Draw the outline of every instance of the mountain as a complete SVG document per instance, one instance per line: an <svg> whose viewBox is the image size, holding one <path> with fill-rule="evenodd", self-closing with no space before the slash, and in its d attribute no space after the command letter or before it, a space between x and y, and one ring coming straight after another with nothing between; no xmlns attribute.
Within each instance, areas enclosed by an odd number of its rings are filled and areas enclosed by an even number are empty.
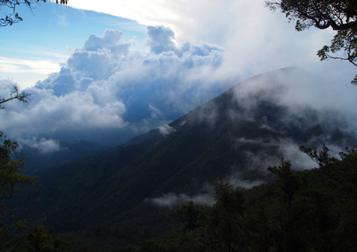
<svg viewBox="0 0 357 252"><path fill-rule="evenodd" d="M296 69L288 68L256 76L227 91L218 97L184 115L168 125L164 125L119 147L90 156L83 159L54 167L41 174L36 185L26 191L21 197L26 203L26 210L19 208L19 213L37 222L44 222L55 230L65 233L75 233L91 241L100 240L101 234L105 234L106 240L111 233L111 239L104 241L108 246L122 242L129 242L152 236L175 225L166 218L168 214L163 206L169 206L180 200L209 200L210 185L218 180L226 180L238 186L250 187L271 179L266 168L278 164L281 158L290 159L296 169L312 168L314 165L307 156L299 151L299 145L317 145L326 144L336 150L355 145L356 139L349 129L347 121L335 111L300 105L295 102L287 102L286 97L290 89L296 88L294 80L306 73Z"/></svg>
<svg viewBox="0 0 357 252"><path fill-rule="evenodd" d="M94 154L105 150L109 148L96 143L85 141L72 141L70 142L53 143L57 146L40 146L34 146L37 147L26 145L22 146L21 151L16 155L21 159L26 161L24 164L24 169L27 175L34 176L41 176L41 173L48 171L46 170L52 168L55 163L58 166L81 159ZM55 150L48 149L52 147ZM48 139L47 142L52 143Z"/></svg>

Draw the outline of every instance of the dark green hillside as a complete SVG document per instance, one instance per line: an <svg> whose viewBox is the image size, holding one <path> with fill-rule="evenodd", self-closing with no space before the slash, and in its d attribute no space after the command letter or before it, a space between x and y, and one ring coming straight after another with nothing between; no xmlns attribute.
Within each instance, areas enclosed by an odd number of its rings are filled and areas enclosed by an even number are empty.
<svg viewBox="0 0 357 252"><path fill-rule="evenodd" d="M345 251L352 252L357 250L357 243L355 237L357 230L357 224L355 216L357 209L357 154L353 152L342 155L340 160L329 157L323 149L318 155L320 162L320 168L311 170L297 172L291 169L290 163L285 161L278 166L270 169L275 178L272 182L249 190L245 190L241 188L235 189L226 183L217 183L215 191L215 204L210 207L201 206L190 203L179 207L176 211L176 215L181 224L176 227L175 231L159 239L143 241L136 246L126 249L118 249L113 251L149 252L154 251L166 252L179 251L195 252L200 251L224 252L247 251L282 251L286 252L311 251Z"/></svg>
<svg viewBox="0 0 357 252"><path fill-rule="evenodd" d="M24 169L27 174L34 176L41 176L42 172L53 167L53 164L60 165L64 165L69 162L77 160L105 150L110 148L95 143L84 141L74 141L70 142L63 142L59 143L59 149L55 151L48 153L44 153L37 149L26 146L23 146L21 151L16 155L23 159L27 161L24 164Z"/></svg>
<svg viewBox="0 0 357 252"><path fill-rule="evenodd" d="M324 143L336 146L353 146L355 140L343 126L345 121L336 118L336 114L328 111L318 111L305 106L296 111L276 99L285 92L280 84L282 74L287 79L292 78L297 74L294 69L285 69L259 76L241 84L161 129L154 130L143 136L134 139L121 147L52 169L38 178L38 183L24 195L22 200L27 200L26 210L19 210L21 215L46 224L59 232L78 232L93 241L110 237L107 245L126 243L154 235L170 228L174 223L166 219L167 210L159 208L152 203L152 199L168 193L195 195L201 193L207 185L219 180L229 180L233 177L246 183L271 180L273 176L266 171L267 167L278 163L281 158L294 159L298 153L291 154L291 148L303 145L317 145ZM246 95L243 100L236 96L242 86L253 84L257 81L266 82L268 90ZM305 168L303 164L298 163L297 169ZM299 158L308 159L306 155L300 154ZM339 129L329 125L340 125Z"/></svg>

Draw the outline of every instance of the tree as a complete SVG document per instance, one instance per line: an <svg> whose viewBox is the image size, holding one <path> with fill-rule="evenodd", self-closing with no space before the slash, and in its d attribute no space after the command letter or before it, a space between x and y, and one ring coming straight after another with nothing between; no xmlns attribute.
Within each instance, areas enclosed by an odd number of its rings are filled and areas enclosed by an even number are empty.
<svg viewBox="0 0 357 252"><path fill-rule="evenodd" d="M14 159L13 154L17 147L17 143L12 141L5 137L4 133L0 130L0 198L8 196L12 194L15 185L28 182L30 178L24 175L19 171L22 165L22 161ZM48 0L0 0L0 10L6 9L10 11L10 13L0 18L0 27L3 26L13 25L13 24L23 20L20 15L17 11L18 7L25 5L29 7L36 3L42 2L46 2ZM4 104L14 100L17 100L21 102L27 102L27 98L29 97L29 94L19 91L18 87L15 86L9 96L10 97L0 97L0 109L3 109ZM56 0L56 4L67 4L69 0L62 0L59 2Z"/></svg>
<svg viewBox="0 0 357 252"><path fill-rule="evenodd" d="M320 252L331 251L357 251L357 241L355 237L357 232L357 221L356 217L357 207L357 151L349 150L340 154L340 158L332 157L325 145L318 150L308 147L301 148L320 166L306 170L294 170L290 162L284 160L278 165L268 169L275 177L266 183L250 189L236 189L223 182L217 183L215 190L215 203L210 206L198 206L191 202L178 208L179 219L183 225L184 236L179 232L170 232L159 239L152 239L136 248L117 251L128 252L147 252L151 251L170 252L182 251L189 252L203 251L208 252L236 252L274 251L287 252L310 251Z"/></svg>
<svg viewBox="0 0 357 252"><path fill-rule="evenodd" d="M22 184L32 181L32 178L25 175L20 171L23 164L23 160L16 159L14 153L19 144L10 140L0 130L0 218L4 213L4 207L1 203L2 200L6 198L11 197L16 186ZM27 251L34 251L38 252L43 251L60 251L60 242L55 237L51 235L43 228L37 228L32 231L27 240L28 246ZM23 20L17 11L17 8L22 5L30 7L35 3L46 2L46 0L0 0L0 11L10 11L10 14L5 14L5 18L0 16L0 27L11 25ZM23 241L23 239L6 231L6 225L3 225L1 217L0 219L0 251L20 251L17 250ZM0 110L4 108L4 104L16 100L23 102L27 102L29 94L19 91L18 87L15 86L8 97L0 97ZM59 4L67 4L69 0L61 0Z"/></svg>
<svg viewBox="0 0 357 252"><path fill-rule="evenodd" d="M23 162L15 158L14 157L14 152L18 146L17 143L10 140L6 137L2 131L0 131L0 199L6 198L12 196L14 189L16 185L26 183L30 181L29 177L22 174L20 170L22 166ZM2 105L13 100L18 100L26 103L28 95L25 93L20 93L17 87L15 87L14 90L8 98L0 98L0 109L5 107ZM0 215L3 213L2 209L0 209Z"/></svg>
<svg viewBox="0 0 357 252"><path fill-rule="evenodd" d="M22 165L22 161L13 158L13 153L17 147L17 143L11 141L5 137L1 131L0 136L1 141L0 146L0 199L3 197L7 197L12 195L15 185L27 182L29 181L29 177L26 176L21 173L20 169Z"/></svg>
<svg viewBox="0 0 357 252"><path fill-rule="evenodd" d="M294 212L293 205L293 201L296 194L299 189L299 183L298 178L295 172L291 168L291 163L288 161L282 160L280 166L271 167L267 169L274 174L277 178L276 182L280 190L283 194L284 203L285 207L282 206L280 209L281 211L280 215L282 216L281 226L281 237L279 247L281 251L292 252L299 251L295 236L294 228L296 219Z"/></svg>
<svg viewBox="0 0 357 252"><path fill-rule="evenodd" d="M10 94L9 97L3 98L4 97L0 97L0 109L2 109L4 108L3 105L4 104L13 100L16 100L27 103L27 99L29 96L30 95L24 92L20 92L17 86L14 86L13 90Z"/></svg>
<svg viewBox="0 0 357 252"><path fill-rule="evenodd" d="M336 33L333 38L330 45L324 45L317 53L321 60L334 59L346 60L357 67L357 0L279 0L277 1L266 1L267 4L272 10L279 9L285 14L289 21L296 21L295 27L298 32L313 27L320 29L325 29L332 28Z"/></svg>
<svg viewBox="0 0 357 252"><path fill-rule="evenodd" d="M177 214L178 218L183 225L183 229L184 233L194 230L200 226L200 215L202 215L201 210L201 209L192 202L190 202L186 204L181 206L177 209Z"/></svg>
<svg viewBox="0 0 357 252"><path fill-rule="evenodd" d="M14 159L14 152L18 146L17 143L10 140L6 137L2 131L0 131L0 198L5 197L11 196L15 185L18 184L24 183L29 181L29 177L22 175L20 169L22 165L22 161ZM18 100L22 102L27 102L28 94L23 92L20 92L18 88L15 86L9 97L5 98L0 97L0 109L4 108L4 104L14 100Z"/></svg>
<svg viewBox="0 0 357 252"><path fill-rule="evenodd" d="M229 184L222 182L217 182L215 189L215 198L216 202L210 212L208 219L208 227L206 231L208 242L208 246L214 251L226 252L243 251L245 234L244 229L242 224L244 216L244 199L240 191L235 189Z"/></svg>
<svg viewBox="0 0 357 252"><path fill-rule="evenodd" d="M27 176L22 173L21 168L23 164L22 160L15 159L14 152L18 146L17 143L10 140L6 137L2 131L0 131L0 217L4 214L4 207L1 201L12 196L15 188L18 185L30 182L31 178ZM0 250L10 251L17 247L17 239L15 236L15 245L13 245L13 237L8 235L0 218ZM17 87L13 87L15 88L8 98L0 98L0 110L4 104L14 100L18 100L22 102L26 102L28 95L25 93L20 93ZM9 245L11 250L8 249ZM7 243L3 243L4 240Z"/></svg>
<svg viewBox="0 0 357 252"><path fill-rule="evenodd" d="M61 241L51 234L43 227L39 226L34 229L28 236L28 246L27 251L30 252L57 252L62 251L61 246L62 246Z"/></svg>
<svg viewBox="0 0 357 252"><path fill-rule="evenodd" d="M17 238L12 236L7 233L6 229L6 225L3 225L2 218L5 213L5 208L1 201L12 196L15 188L18 185L30 182L31 178L27 176L22 173L21 168L23 163L22 160L19 160L14 157L14 152L18 146L17 143L12 141L5 137L3 133L0 130L0 245L0 250L3 251L2 249L7 249L4 251L10 251L9 248L14 248L18 245L16 244ZM15 245L13 244L14 242L15 239ZM6 241L6 243L3 242Z"/></svg>
<svg viewBox="0 0 357 252"><path fill-rule="evenodd" d="M275 175L276 175L278 179L278 183L281 188L281 189L285 196L287 203L289 210L292 206L292 204L293 198L299 186L297 178L294 172L291 168L291 163L288 161L282 160L280 165L275 167L271 167L267 169Z"/></svg>
<svg viewBox="0 0 357 252"><path fill-rule="evenodd" d="M5 12L9 12L3 17L0 17L0 27L11 25L12 25L19 22L23 20L23 19L17 10L20 6L27 6L31 8L32 5L38 3L42 2L46 2L48 0L0 0L0 11L5 10ZM60 0L60 2L57 0L56 1L57 4L67 4L69 0Z"/></svg>
<svg viewBox="0 0 357 252"><path fill-rule="evenodd" d="M6 137L2 131L0 131L0 198L11 196L16 185L28 182L31 179L21 173L20 169L22 165L22 161L14 158L14 152L18 146L17 143L10 140ZM10 12L9 14L5 14L5 17L0 17L0 27L3 26L13 25L13 24L23 20L17 10L20 6L24 5L30 7L36 3L45 2L48 0L0 0L0 11L6 10ZM18 87L15 86L13 90L8 97L0 97L0 109L4 109L3 105L11 101L16 100L23 102L27 102L29 94L19 91ZM56 0L56 4L68 4L68 0Z"/></svg>
<svg viewBox="0 0 357 252"><path fill-rule="evenodd" d="M309 156L312 160L318 164L319 168L323 168L338 161L335 157L331 156L329 152L330 151L328 147L326 145L322 145L321 149L319 150L315 150L317 149L307 146L302 146L301 145L300 150ZM344 153L340 153L340 155L344 155Z"/></svg>

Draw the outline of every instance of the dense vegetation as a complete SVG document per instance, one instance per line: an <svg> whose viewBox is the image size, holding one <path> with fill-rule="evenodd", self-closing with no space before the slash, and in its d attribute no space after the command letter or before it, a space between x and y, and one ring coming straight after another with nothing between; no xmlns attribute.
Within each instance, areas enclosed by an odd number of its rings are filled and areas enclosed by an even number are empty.
<svg viewBox="0 0 357 252"><path fill-rule="evenodd" d="M0 133L0 251L30 252L89 251L143 252L206 251L210 252L265 251L297 252L302 251L357 251L357 221L355 215L357 211L357 152L340 153L340 158L331 157L326 146L320 152L307 148L302 149L318 164L319 168L297 171L292 168L290 162L282 160L280 166L268 168L275 179L252 189L235 188L224 182L216 182L214 204L209 206L189 202L174 209L162 209L155 207L155 212L147 212L143 205L146 199L172 189L191 191L202 187L204 181L223 176L235 162L244 160L233 146L230 140L249 137L251 141L240 143L240 150L248 150L256 155L260 154L278 155L277 146L264 146L261 142L268 143L273 139L288 138L300 143L329 131L330 140L337 142L349 137L338 129L325 129L320 125L311 124L316 113L308 111L303 127L297 124L302 118L296 118L287 124L280 123L281 117L291 118L286 109L264 101L260 102L253 112L254 121L242 120L239 124L233 123L228 119L229 112L247 112L238 104L232 104L231 94L227 93L212 104L219 112L219 123L208 126L209 122L196 122L202 113L207 115L208 106L170 125L176 131L168 137L152 133L140 139L136 139L113 153L103 154L102 162L96 157L76 162L61 171L47 181L53 188L48 187L41 191L33 191L40 196L40 206L34 210L38 219L30 223L19 222L18 216L14 218L3 202L12 195L16 186L32 180L21 173L22 161L13 156L17 145ZM324 46L319 53L320 59L333 58L346 59L356 66L356 1L276 1L269 3L271 7L281 9L289 18L297 20L296 29L301 30L314 26L321 29L332 27L337 33L330 46ZM7 26L23 20L17 10L20 5L30 6L43 0L25 1L0 0L0 9L8 9L10 13L0 18L0 26ZM27 96L16 89L8 98L0 98L0 106L12 100L25 101ZM51 224L63 232L57 238L37 223ZM239 169L246 177L263 178L257 171ZM124 239L126 244L122 246L109 240L116 236ZM148 233L143 223L157 229L156 237ZM269 127L263 129L259 120L264 117ZM345 57L330 55L340 51L345 52ZM29 197L25 204L32 204L34 198ZM92 246L94 238L102 240ZM63 5L68 1L55 1ZM128 238L136 233L137 237ZM124 236L128 229L132 231ZM105 247L97 246L106 243Z"/></svg>
<svg viewBox="0 0 357 252"><path fill-rule="evenodd" d="M357 2L354 0L276 0L273 1L267 1L267 5L272 9L280 9L290 21L296 21L296 30L301 31L309 28L313 26L319 29L326 29L331 28L336 32L332 40L330 45L325 45L317 52L321 60L330 59L335 59L346 60L357 67Z"/></svg>
<svg viewBox="0 0 357 252"><path fill-rule="evenodd" d="M335 114L326 112L321 120L319 112L305 107L302 113L294 113L285 106L277 104L271 98L259 93L248 97L252 104L248 106L243 99L237 99L235 95L236 89L232 89L220 96L185 115L170 124L171 133L163 135L159 130L155 130L134 139L125 145L71 162L39 171L31 174L37 175L37 183L28 187L23 193L17 195L13 205L20 219L27 219L32 223L44 225L57 232L75 234L80 239L85 238L89 248L104 246L113 247L142 240L148 237L155 237L177 225L169 215L167 209L159 208L152 204L151 200L167 194L194 196L204 192L206 184L212 184L217 180L229 181L231 177L250 182L263 181L270 181L273 176L265 171L267 164L277 164L281 157L290 158L296 163L296 158L286 155L283 149L295 148L303 144L317 146L323 141L335 146L354 146L355 139L343 126L345 121L337 119ZM261 80L272 86L277 81L275 76L291 76L292 69L285 69L255 77L251 81ZM303 164L299 163L294 167L301 169ZM281 94L280 90L274 89L274 94Z"/></svg>
<svg viewBox="0 0 357 252"><path fill-rule="evenodd" d="M321 188L325 191L308 197L309 201L298 207L316 212L314 200L322 195L324 204L334 203L334 188L325 182L324 167L333 162L338 166L343 162L328 157L326 149L320 153L305 149L320 165L322 169L296 173L291 171L289 163L284 162L281 166L266 171L266 160L278 161L285 156L281 148L290 148L285 143L306 144L317 147L323 140L334 146L354 146L356 140L333 113L326 113L323 120L319 120L319 112L305 107L302 113L295 114L285 106L277 104L263 94L254 94L248 98L253 103L249 106L241 99L236 99L234 88L170 124L171 134L163 134L157 129L136 138L122 146L39 172L37 183L18 195L12 205L16 210L16 219L27 219L29 224L26 232L22 231L22 244L28 244L29 233L35 232L41 246L56 249L58 244L63 244L37 226L42 225L58 235L65 241L63 251L114 251L131 244L137 244L131 249L142 251L161 251L182 251L186 245L193 251L208 251L207 246L218 251L226 249L220 239L230 239L231 252L236 249L237 243L245 244L241 250L260 251L261 246L267 246L267 251L275 251L282 233L286 231L282 217L289 219L295 210L284 215L284 204L289 204L291 209L295 209L296 202L306 202L299 197ZM246 181L266 181L265 185L249 190L235 189L223 183L217 186L216 205L209 207L188 205L179 210L179 219L172 209L155 205L152 200L168 193L192 195L199 194L206 184L219 180L225 181L234 171L239 171L239 179ZM276 83L275 76L289 75L293 69L284 69L259 77L254 77L255 82L260 78L270 84ZM291 180L291 187L281 188L274 177ZM342 181L353 177L342 168L335 178ZM165 237L159 240L145 242L141 248L142 240ZM348 193L349 188L343 188L345 194L347 199L353 199ZM295 170L305 166L295 160ZM289 197L288 203L284 203L285 194ZM230 227L231 221L239 226ZM221 197L226 203L219 204ZM212 119L208 119L213 114L217 115ZM274 89L275 94L279 94L279 90ZM258 247L257 241L263 242ZM252 163L252 158L258 162Z"/></svg>
<svg viewBox="0 0 357 252"><path fill-rule="evenodd" d="M0 251L4 251L8 252L15 251L26 251L30 252L49 251L56 251L59 246L57 240L42 227L37 227L33 229L21 222L13 219L9 210L4 202L7 199L12 197L16 189L19 185L28 183L34 180L22 172L23 161L17 158L15 154L18 144L12 140L8 139L2 131L0 131ZM23 102L27 102L28 93L20 93L17 87L15 87L8 97L0 97L0 109L3 109L5 104L15 100Z"/></svg>
<svg viewBox="0 0 357 252"><path fill-rule="evenodd" d="M357 251L357 241L354 236L357 232L357 223L355 215L357 211L357 152L342 153L340 160L327 155L328 150L324 148L319 152L305 149L319 164L319 169L315 169L297 172L292 170L289 162L283 161L280 166L268 169L277 177L274 182L257 187L250 190L236 189L226 183L218 183L216 187L215 204L211 207L195 205L191 203L181 206L176 212L181 225L177 230L161 239L146 241L140 245L125 249L113 251L155 252L192 251L215 251L219 252L248 251L284 251L288 252L301 251Z"/></svg>
<svg viewBox="0 0 357 252"><path fill-rule="evenodd" d="M61 240L48 233L44 228L40 227L30 230L23 224L17 223L16 227L1 232L1 244L0 251L36 252L77 251L147 252L204 251L220 252L249 251L317 251L357 251L357 242L354 236L357 232L357 222L355 216L357 209L357 153L353 151L342 152L339 158L331 157L325 146L318 152L308 148L303 148L316 162L319 167L310 170L298 171L293 170L289 162L283 160L279 166L268 168L275 177L274 181L250 189L234 188L225 182L217 182L215 188L215 202L212 206L198 205L191 202L169 210L173 222L177 224L176 228L169 230L160 237L139 242L124 248L113 247L104 249L91 247L84 248L71 241L74 234L63 236ZM83 240L84 244L89 244L89 241Z"/></svg>

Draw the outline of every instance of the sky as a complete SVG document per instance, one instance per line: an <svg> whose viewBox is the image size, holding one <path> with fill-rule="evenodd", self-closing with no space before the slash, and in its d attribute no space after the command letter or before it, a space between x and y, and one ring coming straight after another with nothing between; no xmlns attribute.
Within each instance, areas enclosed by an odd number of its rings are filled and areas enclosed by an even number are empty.
<svg viewBox="0 0 357 252"><path fill-rule="evenodd" d="M332 31L311 30L299 33L294 30L294 25L288 23L282 13L269 11L263 0L242 1L230 0L219 1L215 0L208 1L200 0L193 1L183 0L168 1L164 0L139 0L135 1L115 0L98 1L94 0L71 0L68 7L45 4L34 5L33 9L24 8L20 10L25 21L14 26L1 29L2 35L0 39L0 78L12 80L25 87L33 85L39 80L45 79L49 73L57 72L74 50L81 47L88 37L93 34L102 35L106 29L117 29L124 33L125 39L136 42L138 48L144 48L146 36L145 25L160 25L170 28L175 34L175 43L208 43L225 49L223 75L231 74L245 76L289 65L306 66L306 64L315 64L319 62L316 52L322 45L328 43L332 36ZM346 64L347 69L353 68Z"/></svg>
<svg viewBox="0 0 357 252"><path fill-rule="evenodd" d="M0 47L0 96L5 96L13 84L17 84L31 94L29 104L10 103L0 115L0 128L12 137L33 146L51 146L58 150L56 143L65 138L107 139L116 143L123 142L132 136L167 123L251 76L285 67L301 67L314 75L313 81L307 81L301 86L297 80L292 81L294 88L286 103L297 104L291 100L307 101L318 109L332 103L338 110L354 114L353 103L356 99L356 88L349 84L356 71L350 63L333 61L320 62L315 53L332 38L332 30L321 31L314 29L302 32L294 31L294 24L288 23L284 16L267 8L263 0L194 0L149 0L128 1L124 0L69 0L69 7L50 4L36 5L33 10L26 9L22 10L24 21L11 27L1 28Z"/></svg>
<svg viewBox="0 0 357 252"><path fill-rule="evenodd" d="M60 67L76 49L81 47L88 37L93 34L101 35L108 29L117 29L121 31L126 39L136 43L137 48L145 49L146 31L145 26L164 26L170 28L175 34L175 43L207 43L224 48L224 66L221 74L225 75L229 74L245 76L287 66L297 66L316 65L319 61L316 55L317 50L332 38L332 31L313 30L302 32L295 32L293 23L289 24L281 13L270 11L265 5L265 0L244 1L240 0L213 0L209 1L201 0L192 1L184 0L169 1L165 0L139 0L135 1L117 0L98 1L94 0L70 0L69 6L59 6L52 4L39 4L30 9L26 7L19 10L25 21L10 27L1 28L2 35L0 39L0 78L13 80L24 87L34 85L39 79L43 80L51 73L59 71ZM352 69L347 63L345 68Z"/></svg>
<svg viewBox="0 0 357 252"><path fill-rule="evenodd" d="M93 34L102 35L108 29L119 29L123 32L125 39L136 42L138 46L144 43L146 31L145 27L139 24L134 21L112 16L65 7L52 4L37 4L31 9L26 7L18 9L24 21L10 27L2 27L0 41L0 79L8 79L18 83L21 87L26 87L34 85L37 81L45 79L50 74L59 71L61 64L65 63L74 50L83 46L88 37Z"/></svg>
<svg viewBox="0 0 357 252"><path fill-rule="evenodd" d="M320 30L314 29L301 33L294 30L294 23L288 23L284 15L278 12L272 12L265 6L265 0L252 0L248 1L240 0L198 0L194 1L186 0L169 1L165 0L139 0L135 1L115 0L107 0L104 5L101 1L91 0L73 0L68 3L73 7L106 13L135 20L145 25L163 25L174 31L177 42L211 43L222 47L227 52L225 56L226 70L236 73L238 68L241 74L249 72L251 74L288 65L302 65L319 62L315 52L330 41L334 33L330 30ZM234 64L235 69L231 69ZM353 69L347 65L348 68Z"/></svg>

